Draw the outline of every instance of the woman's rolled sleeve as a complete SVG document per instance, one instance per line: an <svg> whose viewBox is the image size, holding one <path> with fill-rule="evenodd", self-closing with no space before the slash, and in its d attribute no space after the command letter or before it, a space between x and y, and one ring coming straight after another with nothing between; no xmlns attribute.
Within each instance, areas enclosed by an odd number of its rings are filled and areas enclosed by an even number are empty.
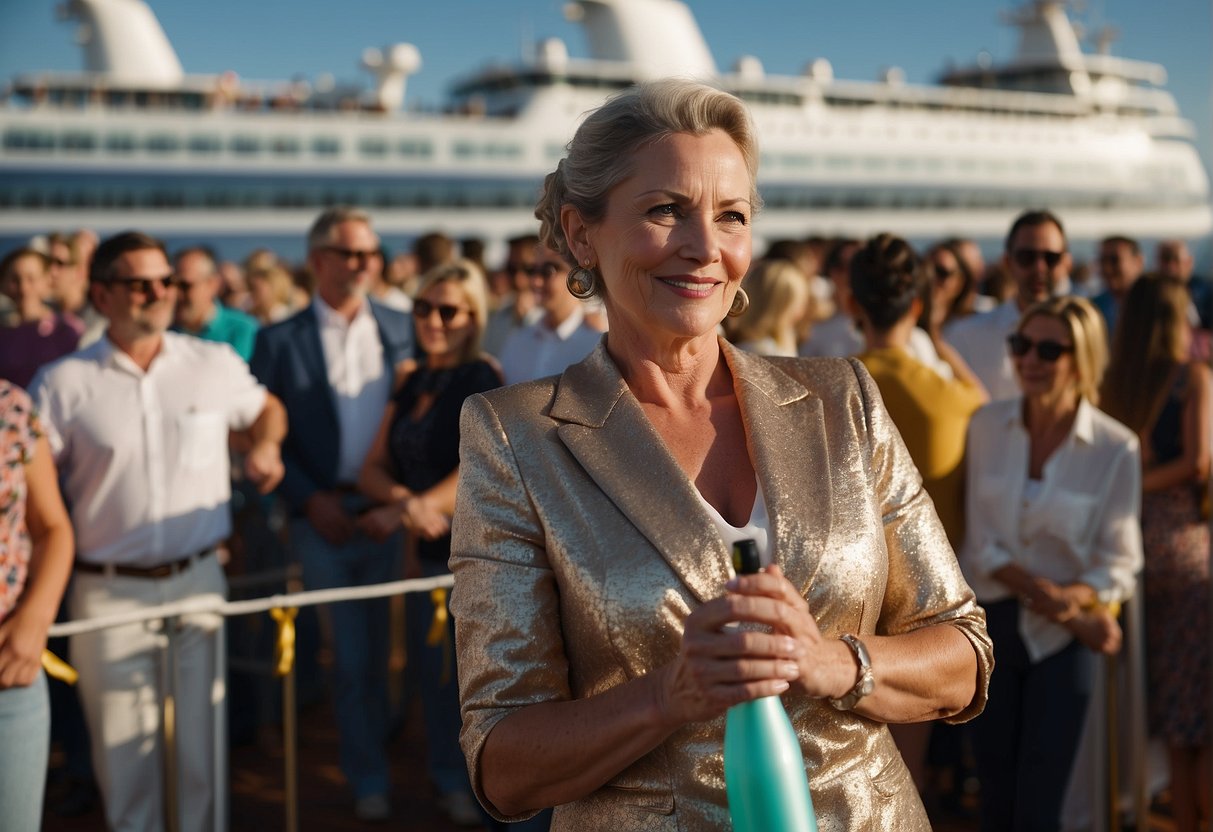
<svg viewBox="0 0 1213 832"><path fill-rule="evenodd" d="M461 742L475 791L485 806L492 808L482 788L481 761L486 739L496 724L514 710L545 701L569 699L568 663L564 652L556 582L544 548L544 535L526 490L508 437L491 404L481 395L468 398L461 415L460 477L452 535L451 567L455 580L451 601L457 636L462 718Z"/></svg>
<svg viewBox="0 0 1213 832"><path fill-rule="evenodd" d="M1131 440L1118 457L1108 478L1109 485L1106 496L1101 505L1103 511L1101 520L1095 524L1097 531L1088 566L1078 580L1090 586L1102 595L1115 595L1116 600L1125 600L1133 595L1137 575L1143 563L1140 517L1141 474L1139 449L1136 440Z"/></svg>

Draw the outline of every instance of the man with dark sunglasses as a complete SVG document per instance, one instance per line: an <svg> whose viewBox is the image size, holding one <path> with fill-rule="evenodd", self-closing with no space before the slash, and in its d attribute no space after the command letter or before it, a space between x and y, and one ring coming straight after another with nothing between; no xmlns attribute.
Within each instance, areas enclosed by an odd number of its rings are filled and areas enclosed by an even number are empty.
<svg viewBox="0 0 1213 832"><path fill-rule="evenodd" d="M286 430L285 412L229 347L167 331L174 311L178 285L161 242L135 231L106 239L96 250L90 272L90 300L110 322L104 338L42 369L31 385L57 463L76 536L77 549L68 604L72 619L89 619L187 600L222 600L226 591L220 548L231 532L229 433L242 433L249 444L243 472L265 494L282 478L281 442ZM160 682L166 659L164 629L152 621L72 636L71 649L109 829L156 829L164 822ZM176 772L189 787L178 790L179 817L200 828L213 824L216 792L226 786L215 778L214 718L225 703L215 699L215 634L222 620L214 614L189 614L176 620L172 675L175 694Z"/></svg>
<svg viewBox="0 0 1213 832"><path fill-rule="evenodd" d="M531 270L535 263L535 250L540 241L536 234L527 234L510 239L507 243L507 259L502 271L509 288L499 307L490 314L482 339L482 349L491 355L498 356L507 339L514 331L533 324L543 316L543 309L538 305L537 296L531 284Z"/></svg>
<svg viewBox="0 0 1213 832"><path fill-rule="evenodd" d="M367 213L342 206L322 212L309 230L307 262L317 282L313 303L290 318L259 331L251 363L253 374L284 402L292 428L282 449L286 472L280 489L291 513L289 541L302 566L305 588L318 589L384 583L398 576L399 536L376 541L362 531L359 517L373 505L355 488L359 473L391 395L395 376L413 356L414 344L411 316L373 301L367 296L373 275L380 267L380 242ZM389 772L387 759L389 606L386 599L336 604L328 609L333 640L335 701L341 768L354 794L354 815L363 820L385 820L391 815Z"/></svg>
<svg viewBox="0 0 1213 832"><path fill-rule="evenodd" d="M962 319L944 331L945 337L967 362L988 390L992 401L1013 397L1019 394L1006 339L1015 329L1022 312L1030 306L1055 295L1067 282L1071 264L1065 233L1060 220L1048 210L1032 210L1023 213L1013 222L1006 239L1002 263L1017 287L1015 296L989 312Z"/></svg>

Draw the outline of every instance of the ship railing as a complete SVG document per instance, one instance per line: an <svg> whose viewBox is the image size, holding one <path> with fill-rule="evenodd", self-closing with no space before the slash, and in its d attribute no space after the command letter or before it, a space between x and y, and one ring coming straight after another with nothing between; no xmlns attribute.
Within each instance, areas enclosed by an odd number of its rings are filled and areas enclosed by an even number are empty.
<svg viewBox="0 0 1213 832"><path fill-rule="evenodd" d="M410 593L431 593L436 605L444 602L445 594L433 595L435 590L448 590L454 584L452 575L396 581L374 585L283 593L245 600L191 599L129 612L56 624L51 628L50 637L70 636L147 622L158 622L166 636L160 649L161 687L158 693L162 716L161 733L165 774L163 781L166 830L175 832L181 828L176 760L174 710L176 681L167 669L174 667L176 624L184 618L201 615L219 616L223 622L230 617L269 613L280 624L276 663L282 680L284 765L284 830L298 832L298 744L293 633L294 614L303 607L400 596ZM1100 668L1100 680L1089 710L1085 740L1092 748L1076 763L1090 768L1075 772L1075 780L1086 780L1090 786L1079 800L1090 808L1085 828L1121 830L1122 818L1131 817L1137 832L1146 832L1151 797L1147 745L1143 603L1137 597L1126 602L1122 610L1125 638L1121 654L1105 659ZM229 828L226 695L212 697L214 781L213 828L218 832ZM211 690L222 690L227 674L225 623L211 634L214 674ZM297 571L289 568L232 579L232 587L248 588L298 577Z"/></svg>

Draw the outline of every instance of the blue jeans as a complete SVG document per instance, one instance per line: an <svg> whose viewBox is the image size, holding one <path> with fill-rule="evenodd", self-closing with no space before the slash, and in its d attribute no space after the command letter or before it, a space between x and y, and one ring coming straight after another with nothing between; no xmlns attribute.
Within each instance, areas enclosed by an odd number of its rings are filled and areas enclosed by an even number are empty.
<svg viewBox="0 0 1213 832"><path fill-rule="evenodd" d="M434 606L429 593L410 593L405 596L408 672L416 675L423 707L427 752L427 772L440 794L471 791L466 762L459 743L461 724L457 672L454 647L454 621L448 615L445 639L437 646L427 645L427 639L434 613ZM422 560L422 567L425 578L447 573L446 564Z"/></svg>
<svg viewBox="0 0 1213 832"><path fill-rule="evenodd" d="M386 745L389 732L388 673L390 615L388 598L339 602L328 606L333 640L334 672L334 702L339 738L339 763L356 797L388 793L390 784ZM344 546L333 546L323 539L305 518L291 521L291 544L301 562L305 587L310 590L384 583L397 578L401 537L396 535L381 544L359 534Z"/></svg>
<svg viewBox="0 0 1213 832"><path fill-rule="evenodd" d="M0 814L4 829L10 832L36 832L41 828L43 798L49 755L50 729L49 703L46 678L40 671L32 686L0 690Z"/></svg>
<svg viewBox="0 0 1213 832"><path fill-rule="evenodd" d="M988 703L983 713L972 722L974 748L981 787L981 829L985 832L1053 832L1061 828L1061 811L1094 683L1095 655L1074 639L1065 648L1033 664L1018 631L1019 604L1011 599L986 605L988 631L994 644L996 664L990 681Z"/></svg>

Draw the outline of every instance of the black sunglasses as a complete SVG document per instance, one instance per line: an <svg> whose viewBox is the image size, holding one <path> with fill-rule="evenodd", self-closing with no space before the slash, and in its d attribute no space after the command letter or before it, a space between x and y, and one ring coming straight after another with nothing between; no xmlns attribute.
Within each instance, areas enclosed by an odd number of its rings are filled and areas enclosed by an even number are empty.
<svg viewBox="0 0 1213 832"><path fill-rule="evenodd" d="M445 304L434 304L428 301L418 299L414 301L412 312L418 319L427 320L436 309L443 324L448 325L452 323L460 313L470 311L463 307Z"/></svg>
<svg viewBox="0 0 1213 832"><path fill-rule="evenodd" d="M542 277L545 279L549 279L559 272L562 268L558 265L550 262L539 265L530 266L526 271L533 277Z"/></svg>
<svg viewBox="0 0 1213 832"><path fill-rule="evenodd" d="M180 285L180 279L175 275L171 274L162 277L154 278L136 277L114 278L104 281L108 284L120 284L126 287L129 292L145 295L151 294L154 285L166 291Z"/></svg>
<svg viewBox="0 0 1213 832"><path fill-rule="evenodd" d="M356 259L360 262L368 262L379 257L381 253L377 250L363 250L351 249L330 245L323 248L328 251L338 256L347 261Z"/></svg>
<svg viewBox="0 0 1213 832"><path fill-rule="evenodd" d="M1060 252L1056 251L1031 249L1016 249L1012 254L1012 258L1017 265L1022 268L1029 268L1035 265L1037 261L1043 259L1046 265L1050 269L1056 268L1064 255L1064 251Z"/></svg>
<svg viewBox="0 0 1213 832"><path fill-rule="evenodd" d="M950 269L940 265L933 265L933 273L936 280L941 282L946 280L960 272L959 268L952 268Z"/></svg>
<svg viewBox="0 0 1213 832"><path fill-rule="evenodd" d="M1034 348L1039 359L1050 363L1055 362L1065 353L1073 352L1074 347L1052 340L1033 341L1020 333L1014 333L1008 336L1007 340L1011 353L1016 357L1024 357Z"/></svg>

